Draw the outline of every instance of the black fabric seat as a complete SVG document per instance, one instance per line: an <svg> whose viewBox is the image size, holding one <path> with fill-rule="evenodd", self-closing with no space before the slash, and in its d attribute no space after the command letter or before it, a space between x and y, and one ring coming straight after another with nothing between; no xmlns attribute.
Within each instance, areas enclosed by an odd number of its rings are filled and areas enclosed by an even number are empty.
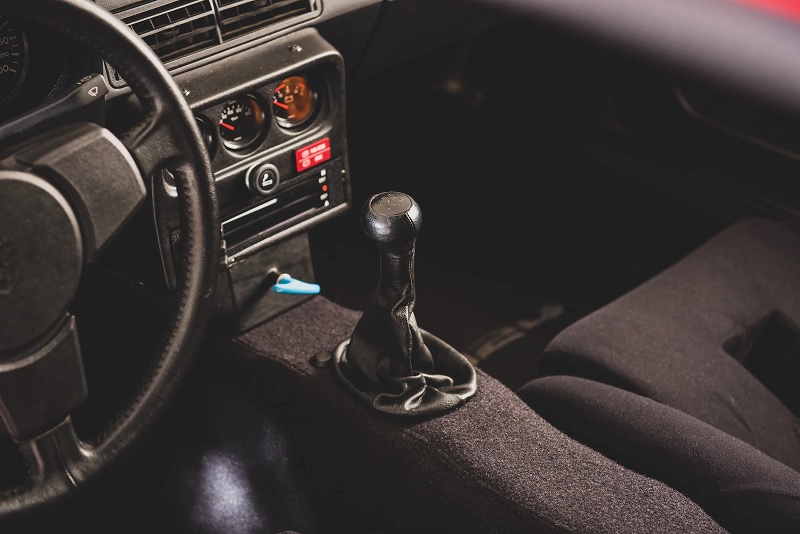
<svg viewBox="0 0 800 534"><path fill-rule="evenodd" d="M651 280L565 329L550 343L540 362L541 376L519 389L519 396L556 427L625 466L666 483L693 499L722 525L733 532L800 531L800 289L800 235L788 224L754 217L736 223Z"/></svg>

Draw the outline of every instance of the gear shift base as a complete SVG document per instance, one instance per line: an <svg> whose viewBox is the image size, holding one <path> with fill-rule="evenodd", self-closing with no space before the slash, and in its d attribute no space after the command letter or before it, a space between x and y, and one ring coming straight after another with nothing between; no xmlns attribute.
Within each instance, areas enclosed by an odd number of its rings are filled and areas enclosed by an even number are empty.
<svg viewBox="0 0 800 534"><path fill-rule="evenodd" d="M351 340L343 341L334 352L334 363L338 374L351 391L378 411L396 415L419 417L435 416L460 406L476 392L477 386L475 370L467 359L458 351L440 339L424 330L419 330L432 355L435 374L419 373L404 377L393 377L394 388L378 388L359 377L347 360L347 350Z"/></svg>

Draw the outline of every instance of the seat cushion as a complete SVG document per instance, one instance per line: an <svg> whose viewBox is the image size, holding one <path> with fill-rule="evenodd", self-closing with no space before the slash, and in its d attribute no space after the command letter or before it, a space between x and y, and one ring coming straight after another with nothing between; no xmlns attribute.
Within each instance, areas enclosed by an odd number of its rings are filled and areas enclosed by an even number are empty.
<svg viewBox="0 0 800 534"><path fill-rule="evenodd" d="M643 396L591 380L568 376L550 376L533 380L519 390L519 394L530 406L558 429L628 468L664 482L691 498L724 527L732 532L758 532L769 531L796 532L800 527L800 473L766 455L750 445L687 414Z"/></svg>
<svg viewBox="0 0 800 534"><path fill-rule="evenodd" d="M675 408L744 442L793 469L800 470L800 423L789 407L800 388L800 373L791 374L800 367L800 294L800 237L788 225L758 217L737 222L661 273L625 295L570 326L553 339L542 356L539 369L542 375L574 375L619 387Z"/></svg>

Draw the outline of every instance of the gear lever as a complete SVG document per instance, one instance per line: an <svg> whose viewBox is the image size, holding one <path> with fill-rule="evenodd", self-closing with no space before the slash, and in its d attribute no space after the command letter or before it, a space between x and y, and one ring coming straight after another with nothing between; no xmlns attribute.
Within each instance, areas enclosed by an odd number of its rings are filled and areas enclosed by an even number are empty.
<svg viewBox="0 0 800 534"><path fill-rule="evenodd" d="M414 265L416 240L422 221L420 207L409 195L398 192L384 192L372 196L364 205L361 218L363 230L377 244L380 262L379 282L351 336L336 349L334 359L338 375L357 396L377 410L390 414L422 417L438 415L461 405L477 391L477 382L475 370L465 356L443 341L418 327L414 313L416 298Z"/></svg>

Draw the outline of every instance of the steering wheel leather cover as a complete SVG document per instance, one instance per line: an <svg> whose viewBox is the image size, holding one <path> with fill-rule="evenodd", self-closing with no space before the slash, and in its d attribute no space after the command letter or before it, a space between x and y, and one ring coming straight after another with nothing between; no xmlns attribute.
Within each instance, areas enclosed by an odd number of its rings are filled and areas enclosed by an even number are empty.
<svg viewBox="0 0 800 534"><path fill-rule="evenodd" d="M35 473L33 466L28 465L32 476L23 486L0 494L0 519L62 499L93 479L142 440L153 427L181 384L199 349L212 309L220 243L220 225L213 173L192 111L171 76L151 49L123 23L107 11L87 0L3 0L2 11L7 16L30 20L63 33L92 48L122 75L140 101L145 113L144 121L120 138L131 152L144 176L161 166L174 169L179 196L182 248L173 302L163 337L136 394L105 428L97 442L91 444L78 439L71 425L55 437L58 443L48 451L58 451L60 472Z"/></svg>

